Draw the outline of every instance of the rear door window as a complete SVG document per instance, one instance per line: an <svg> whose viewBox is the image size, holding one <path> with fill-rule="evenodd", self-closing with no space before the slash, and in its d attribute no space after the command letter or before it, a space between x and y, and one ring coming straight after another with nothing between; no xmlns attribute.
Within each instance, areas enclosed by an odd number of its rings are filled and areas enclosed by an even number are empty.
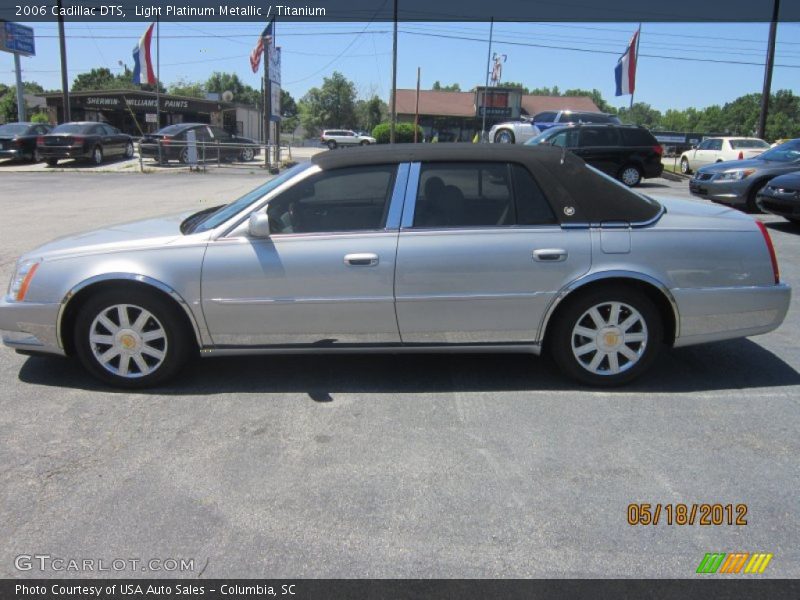
<svg viewBox="0 0 800 600"><path fill-rule="evenodd" d="M611 127L586 127L581 129L580 136L580 147L600 147L615 146L619 145L619 140L617 130Z"/></svg>
<svg viewBox="0 0 800 600"><path fill-rule="evenodd" d="M629 128L620 129L623 141L626 146L654 146L658 144L657 140L648 131L641 129Z"/></svg>
<svg viewBox="0 0 800 600"><path fill-rule="evenodd" d="M536 122L554 122L557 114L556 112L543 112L535 115L532 119Z"/></svg>

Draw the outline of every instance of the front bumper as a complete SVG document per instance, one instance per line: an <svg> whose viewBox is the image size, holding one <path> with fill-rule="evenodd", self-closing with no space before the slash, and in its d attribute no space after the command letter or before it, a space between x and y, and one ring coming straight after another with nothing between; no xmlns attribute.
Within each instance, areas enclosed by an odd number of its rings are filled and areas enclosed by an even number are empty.
<svg viewBox="0 0 800 600"><path fill-rule="evenodd" d="M689 181L689 186L690 192L694 195L720 203L735 206L741 205L742 206L746 205L749 186L751 182L749 179L745 179L736 181L724 181L720 182L713 179L704 181L698 179L695 177Z"/></svg>
<svg viewBox="0 0 800 600"><path fill-rule="evenodd" d="M780 197L769 194L758 194L756 201L758 208L765 212L773 214L789 219L800 219L800 197Z"/></svg>
<svg viewBox="0 0 800 600"><path fill-rule="evenodd" d="M774 285L716 288L680 288L671 290L677 304L680 317L679 334L675 342L675 347L750 336L766 333L779 327L785 318L789 307L791 296L791 288L786 284L782 283Z"/></svg>
<svg viewBox="0 0 800 600"><path fill-rule="evenodd" d="M42 159L47 159L54 158L58 159L77 158L88 158L90 155L90 151L81 146L69 147L58 147L38 146L39 154Z"/></svg>
<svg viewBox="0 0 800 600"><path fill-rule="evenodd" d="M59 344L57 326L59 312L61 305L57 303L51 303L10 302L6 297L0 300L0 334L3 344L9 347L22 350L60 355L66 354Z"/></svg>
<svg viewBox="0 0 800 600"><path fill-rule="evenodd" d="M20 158L24 156L24 151L20 148L6 148L4 149L0 149L0 158Z"/></svg>

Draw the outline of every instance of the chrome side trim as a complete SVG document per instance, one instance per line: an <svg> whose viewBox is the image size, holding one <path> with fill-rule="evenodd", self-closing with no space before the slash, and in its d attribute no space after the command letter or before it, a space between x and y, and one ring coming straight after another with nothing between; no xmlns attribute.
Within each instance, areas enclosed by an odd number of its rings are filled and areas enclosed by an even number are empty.
<svg viewBox="0 0 800 600"><path fill-rule="evenodd" d="M548 291L541 291L539 292L515 292L493 293L495 294L485 293L480 294L474 293L452 294L426 295L409 295L396 297L398 302L435 301L450 301L467 300L471 301L480 300L513 299L526 299L544 295L552 295L556 292Z"/></svg>
<svg viewBox="0 0 800 600"><path fill-rule="evenodd" d="M583 276L575 280L561 289L551 302L543 317L538 330L537 338L541 344L550 319L558 306L568 295L587 284L613 278L622 278L633 279L647 283L657 288L669 302L672 309L675 322L674 338L678 339L680 335L680 316L677 303L669 289L663 283L648 275L636 272L616 270L596 271Z"/></svg>
<svg viewBox="0 0 800 600"><path fill-rule="evenodd" d="M133 281L151 286L169 295L181 306L188 317L194 332L198 346L202 348L204 343L196 318L187 302L172 288L160 281L144 275L129 273L105 273L85 280L70 289L61 301L57 316L57 329L56 334L59 347L64 349L62 325L64 313L69 302L80 291L93 284L106 281L118 280Z"/></svg>
<svg viewBox="0 0 800 600"><path fill-rule="evenodd" d="M267 346L235 347L207 347L202 349L200 355L204 357L231 356L266 354L362 354L369 353L392 354L425 354L458 353L527 353L538 355L542 354L540 344L470 345L397 345L379 346L354 344L350 346L340 347L322 347L313 345L293 347L271 347Z"/></svg>
<svg viewBox="0 0 800 600"><path fill-rule="evenodd" d="M329 298L321 297L279 298L264 297L260 298L212 298L208 301L222 305L262 305L267 304L271 305L290 304L319 304L350 303L367 302L371 303L384 302L394 302L394 298L390 296L384 297L333 297Z"/></svg>
<svg viewBox="0 0 800 600"><path fill-rule="evenodd" d="M401 221L401 229L412 228L414 218L416 201L418 190L421 167L421 162L411 162L409 172Z"/></svg>

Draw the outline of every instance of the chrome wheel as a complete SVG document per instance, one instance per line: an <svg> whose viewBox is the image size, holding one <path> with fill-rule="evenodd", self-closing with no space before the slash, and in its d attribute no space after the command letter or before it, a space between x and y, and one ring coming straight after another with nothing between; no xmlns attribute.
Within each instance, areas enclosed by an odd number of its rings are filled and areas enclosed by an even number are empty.
<svg viewBox="0 0 800 600"><path fill-rule="evenodd" d="M502 130L496 134L495 139L495 143L511 144L515 143L514 142L514 138L510 131Z"/></svg>
<svg viewBox="0 0 800 600"><path fill-rule="evenodd" d="M103 159L103 154L102 149L98 146L94 148L93 152L92 157L94 164L98 165L102 163Z"/></svg>
<svg viewBox="0 0 800 600"><path fill-rule="evenodd" d="M134 148L132 142L128 142L126 145L125 150L125 158L129 158L133 157L134 153Z"/></svg>
<svg viewBox="0 0 800 600"><path fill-rule="evenodd" d="M89 329L89 346L96 361L106 370L114 375L125 378L140 378L155 372L163 363L167 355L168 345L166 332L160 321L150 312L142 307L130 304L116 304L106 308L95 317Z"/></svg>
<svg viewBox="0 0 800 600"><path fill-rule="evenodd" d="M254 150L251 148L244 148L241 154L241 159L243 162L247 162L253 160L254 156Z"/></svg>
<svg viewBox="0 0 800 600"><path fill-rule="evenodd" d="M626 303L612 301L598 304L585 311L572 329L571 340L572 353L580 366L590 373L601 376L616 375L630 369L639 362L646 350L648 341L648 331L645 319L640 312Z"/></svg>
<svg viewBox="0 0 800 600"><path fill-rule="evenodd" d="M687 159L686 158L682 158L680 164L680 169L682 174L689 174L690 170L689 163Z"/></svg>
<svg viewBox="0 0 800 600"><path fill-rule="evenodd" d="M636 186L641 180L641 176L639 171L636 167L630 166L624 168L620 175L620 178L624 184L630 187Z"/></svg>

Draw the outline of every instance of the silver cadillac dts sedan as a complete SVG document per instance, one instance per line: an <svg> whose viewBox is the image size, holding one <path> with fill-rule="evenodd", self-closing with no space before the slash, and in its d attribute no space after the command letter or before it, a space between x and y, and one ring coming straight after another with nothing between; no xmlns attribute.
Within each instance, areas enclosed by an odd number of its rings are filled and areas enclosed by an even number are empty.
<svg viewBox="0 0 800 600"><path fill-rule="evenodd" d="M22 256L0 309L3 343L22 352L75 356L96 378L128 389L160 384L174 376L191 356L208 357L233 353L487 351L550 352L563 372L589 385L617 385L630 381L652 364L662 345L681 346L770 332L781 324L789 307L790 288L781 282L771 240L764 226L741 212L691 201L655 200L631 190L586 165L580 158L553 147L436 144L369 148L318 154L311 163L296 166L228 205L190 214L119 225L54 241Z"/></svg>

